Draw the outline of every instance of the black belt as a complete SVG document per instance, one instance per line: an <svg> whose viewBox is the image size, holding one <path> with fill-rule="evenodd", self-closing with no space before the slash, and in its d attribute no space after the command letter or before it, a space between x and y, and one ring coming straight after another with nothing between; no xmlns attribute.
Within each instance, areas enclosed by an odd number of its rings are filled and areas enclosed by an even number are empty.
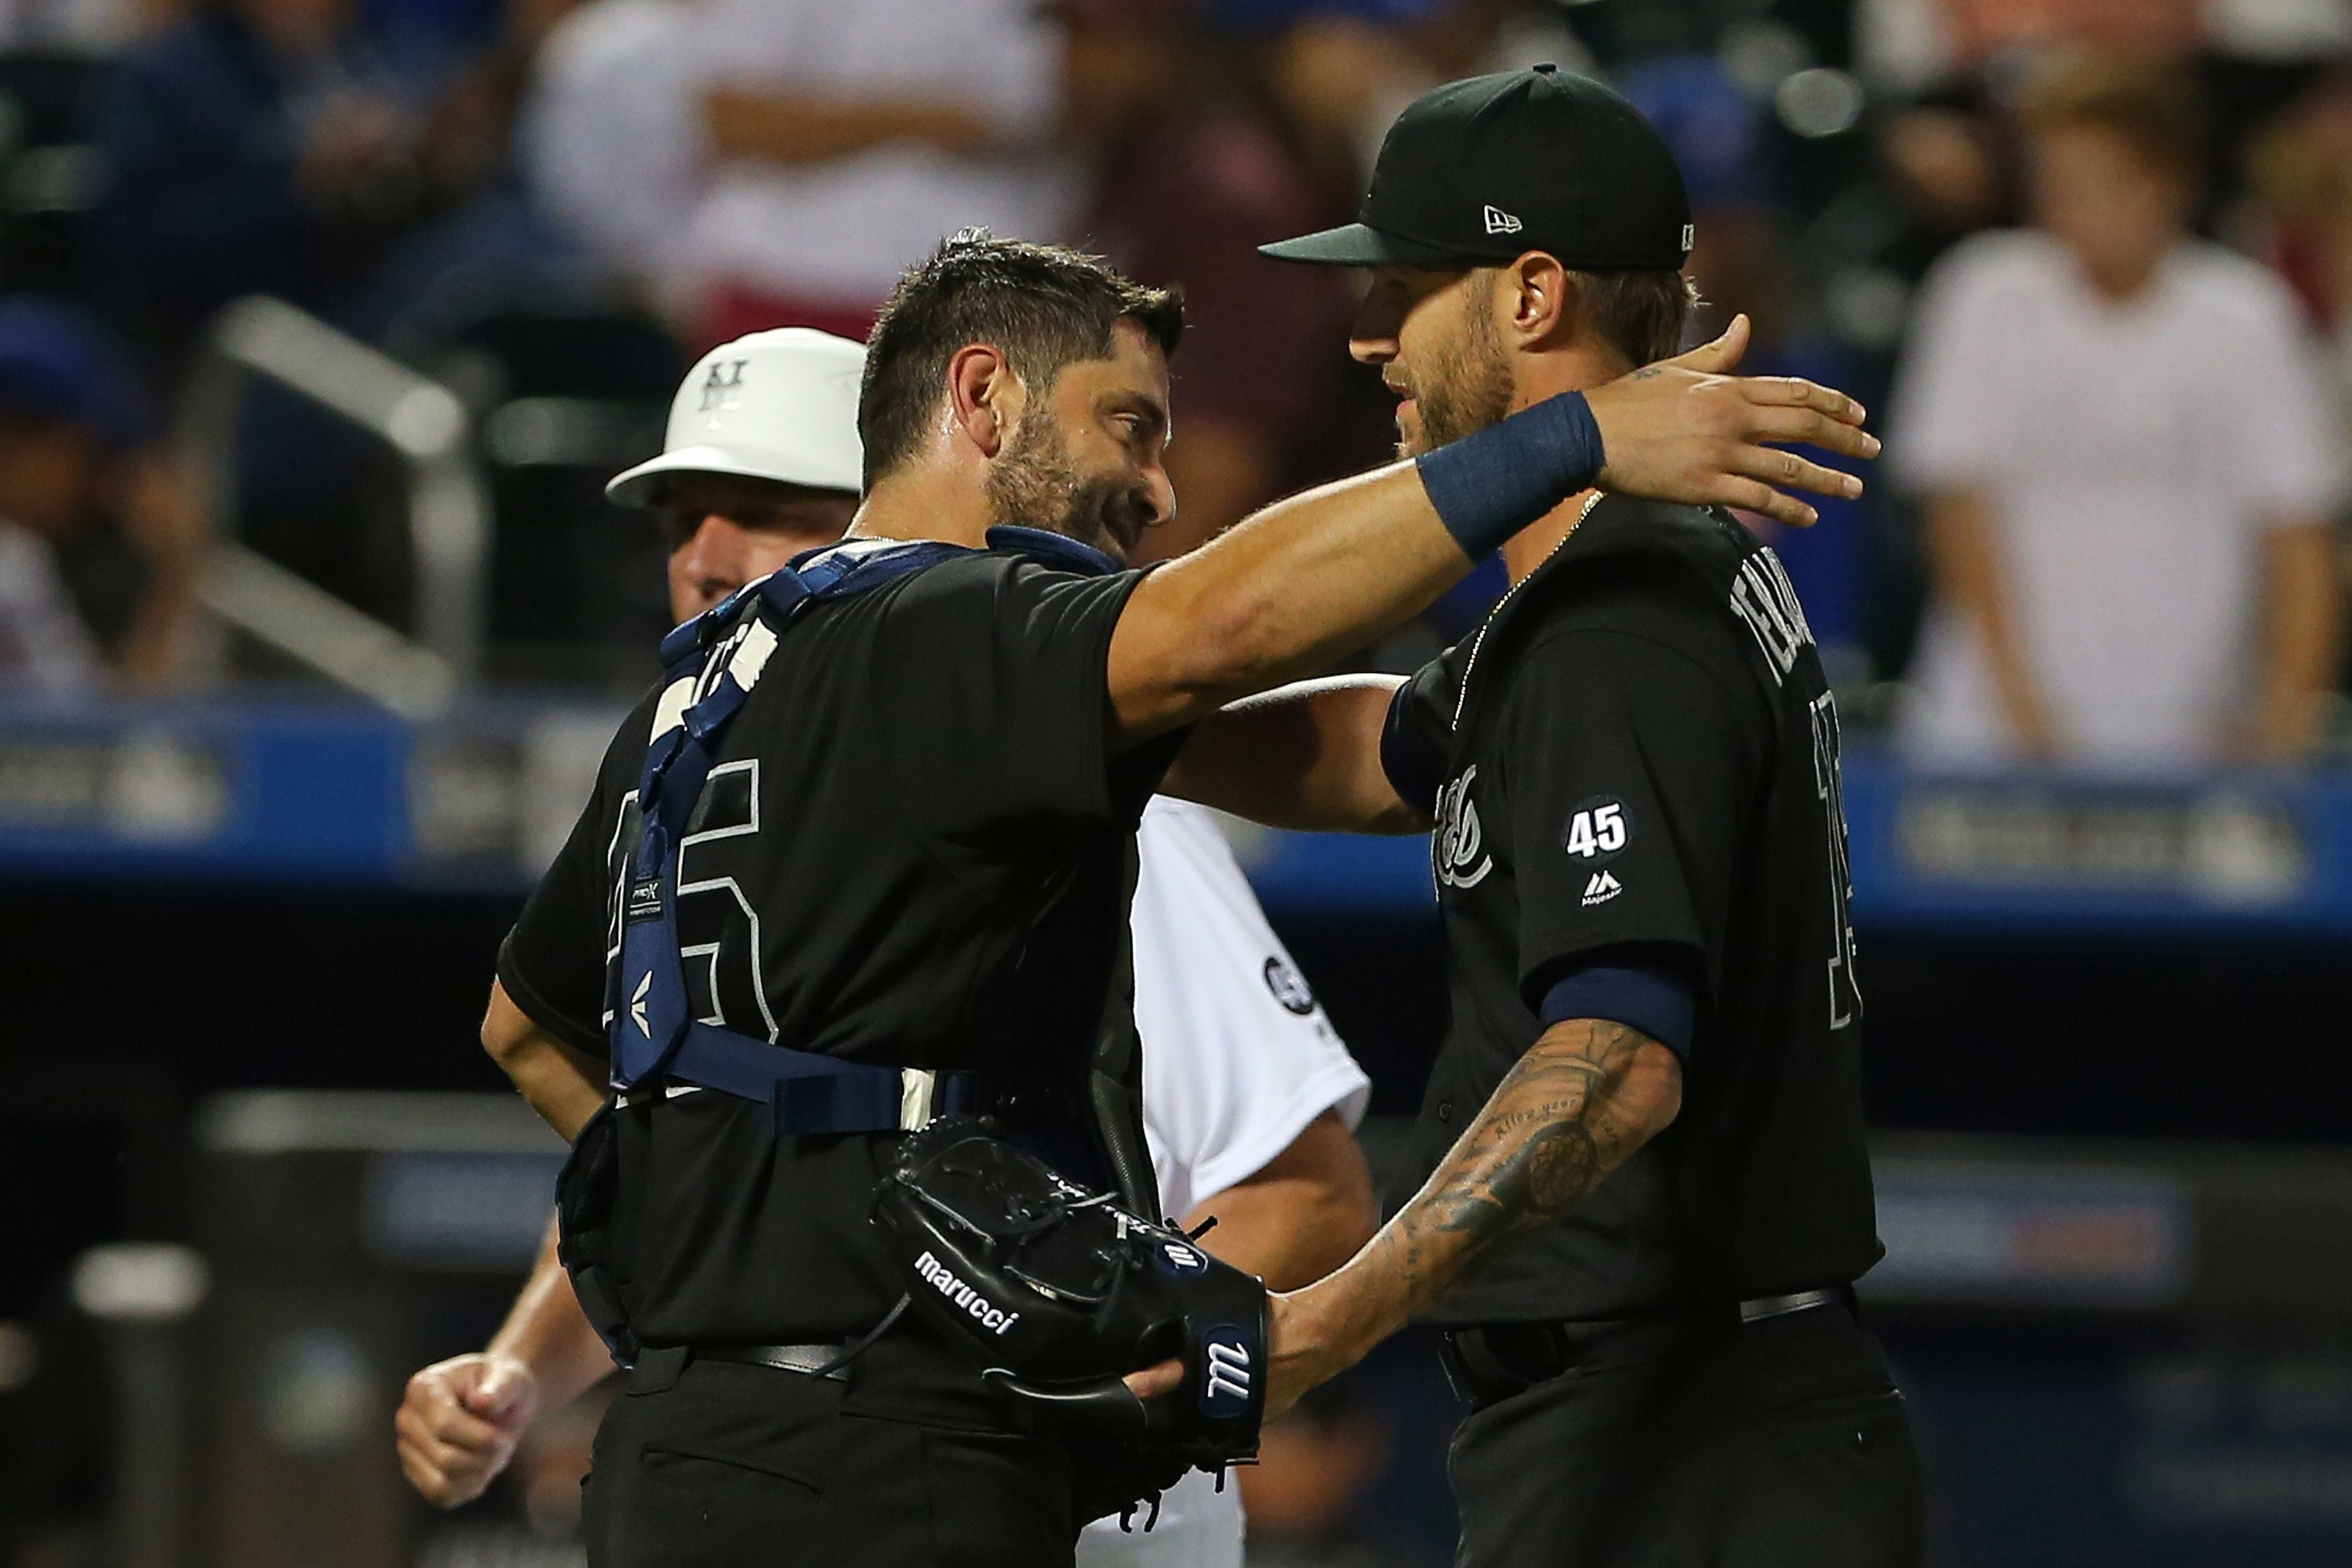
<svg viewBox="0 0 2352 1568"><path fill-rule="evenodd" d="M642 1348L628 1370L628 1391L638 1395L663 1393L673 1387L690 1361L719 1362L761 1366L805 1376L821 1375L830 1381L846 1382L853 1344L811 1343L763 1345L735 1344L654 1346Z"/></svg>
<svg viewBox="0 0 2352 1568"><path fill-rule="evenodd" d="M817 1375L845 1382L849 1375L844 1354L850 1348L845 1342L761 1345L694 1345L688 1350L688 1359L763 1366L803 1375Z"/></svg>
<svg viewBox="0 0 2352 1568"><path fill-rule="evenodd" d="M1851 1284L1738 1301L1735 1310L1668 1313L1633 1319L1532 1321L1483 1324L1444 1331L1443 1359L1458 1394L1476 1406L1524 1391L1602 1356L1604 1350L1624 1350L1626 1341L1687 1331L1693 1327L1749 1325L1830 1305L1856 1310Z"/></svg>

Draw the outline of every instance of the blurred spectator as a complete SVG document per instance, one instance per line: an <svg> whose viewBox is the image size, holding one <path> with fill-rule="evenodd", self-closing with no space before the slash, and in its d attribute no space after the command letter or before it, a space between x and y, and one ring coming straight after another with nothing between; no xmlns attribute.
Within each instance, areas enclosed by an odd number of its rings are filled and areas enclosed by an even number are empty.
<svg viewBox="0 0 2352 1568"><path fill-rule="evenodd" d="M183 348L219 306L247 292L275 293L373 335L401 309L473 261L543 245L542 235L514 240L515 220L483 222L467 205L502 178L519 70L507 68L504 50L525 47L562 0L518 0L510 6L382 0L373 8L381 39L362 31L356 0L194 0L184 16L125 54L99 112L95 135L110 174L91 226L89 269L97 295L135 333L170 353ZM395 249L424 224L448 215L405 254Z"/></svg>
<svg viewBox="0 0 2352 1568"><path fill-rule="evenodd" d="M1878 133L1878 153L1918 237L1907 249L1925 250L1930 261L1953 240L2000 220L2009 199L1993 133L1984 116L1953 104L1927 103L1906 107L1888 116Z"/></svg>
<svg viewBox="0 0 2352 1568"><path fill-rule="evenodd" d="M1055 28L1030 0L705 0L691 12L709 169L684 247L688 284L703 301L702 335L715 342L776 324L809 324L861 339L898 276L954 230L976 226L1012 235L1050 235L1066 229L1073 189L1051 142L1058 90Z"/></svg>
<svg viewBox="0 0 2352 1568"><path fill-rule="evenodd" d="M1384 1424L1355 1395L1356 1380L1343 1377L1309 1392L1291 1412L1265 1427L1257 1465L1237 1469L1247 1521L1246 1568L1397 1568L1405 1561L1369 1537L1358 1521L1358 1505L1389 1462L1390 1440Z"/></svg>
<svg viewBox="0 0 2352 1568"><path fill-rule="evenodd" d="M2246 153L2250 204L2262 231L2254 237L2332 339L2331 369L2347 416L2352 416L2352 67L2326 75L2254 137Z"/></svg>
<svg viewBox="0 0 2352 1568"><path fill-rule="evenodd" d="M1771 179L1765 164L1760 114L1714 57L1680 55L1635 66L1620 77L1619 88L1667 140L1682 170L1693 210L1695 242L1686 268L1705 302L1690 334L1698 341L1715 335L1738 312L1749 315L1754 334L1741 369L1750 374L1795 375L1845 388L1856 384L1856 367L1835 341L1819 329L1790 276L1787 242L1780 232ZM1818 504L1819 522L1809 531L1782 530L1759 514L1744 514L1742 520L1774 544L1795 585L1833 682L1845 687L1868 677L1863 618L1870 558L1867 515L1860 502L1827 498ZM1818 449L1805 448L1807 458L1838 467L1849 465Z"/></svg>
<svg viewBox="0 0 2352 1568"><path fill-rule="evenodd" d="M1939 760L2066 759L2139 763L2294 755L2313 740L2335 661L2340 607L2328 520L2339 479L2321 389L2289 291L2259 266L2185 234L2199 155L2193 99L2186 83L2151 68L2086 59L2034 85L2022 105L2035 231L1982 236L1961 244L1929 277L1894 421L1897 475L1926 497L1927 541L1939 601L1925 633L1904 728L1917 752Z"/></svg>
<svg viewBox="0 0 2352 1568"><path fill-rule="evenodd" d="M49 303L20 299L0 301L0 690L54 697L85 696L100 685L108 660L61 568L61 553L87 548L113 513L137 556L141 581L116 644L116 663L133 679L156 679L171 673L185 639L202 540L194 512L167 468L136 455L144 427L130 373L111 345L79 318Z"/></svg>
<svg viewBox="0 0 2352 1568"><path fill-rule="evenodd" d="M0 48L94 54L110 53L129 40L157 7L153 0L0 0Z"/></svg>
<svg viewBox="0 0 2352 1568"><path fill-rule="evenodd" d="M694 56L695 15L703 0L587 0L553 28L538 55L519 138L525 176L539 202L577 238L601 266L676 322L690 323L697 306L690 226L702 186L704 149Z"/></svg>
<svg viewBox="0 0 2352 1568"><path fill-rule="evenodd" d="M1907 93L1946 84L1979 70L2005 51L2066 41L2143 57L2185 54L2197 45L2209 22L2225 22L2230 12L2336 5L2337 0L1855 0L1853 29L1858 63L1873 83L1886 90Z"/></svg>
<svg viewBox="0 0 2352 1568"><path fill-rule="evenodd" d="M900 271L964 226L1033 236L1064 231L1072 188L1050 145L1058 89L1055 28L1026 0L593 0L556 29L541 58L523 153L536 193L608 267L641 288L695 340L716 342L776 324L808 324L862 340Z"/></svg>
<svg viewBox="0 0 2352 1568"><path fill-rule="evenodd" d="M1284 22L1268 60L1268 86L1317 177L1346 191L1352 205L1388 128L1407 103L1443 81L1548 61L1590 74L1597 69L1557 5L1532 0L1228 0L1220 7L1240 24Z"/></svg>
<svg viewBox="0 0 2352 1568"><path fill-rule="evenodd" d="M269 291L315 307L375 254L388 225L407 214L416 176L410 111L369 81L352 52L349 0L209 0L125 56L99 120L98 136L110 180L92 229L92 269L104 299L141 331L176 346L222 303L248 291Z"/></svg>
<svg viewBox="0 0 2352 1568"><path fill-rule="evenodd" d="M1183 436L1167 452L1180 508L1174 522L1151 533L1145 546L1158 559L1184 552L1288 489L1329 476L1317 468L1346 359L1342 346L1351 304L1342 280L1321 269L1282 266L1255 256L1255 246L1317 225L1322 215L1286 149L1263 121L1223 96L1195 54L1190 0L1062 0L1057 9L1067 29L1063 112L1071 139L1094 160L1095 200L1076 227L1078 241L1145 282L1184 286L1188 318L1186 340L1172 372Z"/></svg>

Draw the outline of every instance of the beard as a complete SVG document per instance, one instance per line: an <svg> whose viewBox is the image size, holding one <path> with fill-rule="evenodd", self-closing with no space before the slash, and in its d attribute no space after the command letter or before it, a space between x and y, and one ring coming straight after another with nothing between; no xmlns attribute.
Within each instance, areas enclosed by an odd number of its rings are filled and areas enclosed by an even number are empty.
<svg viewBox="0 0 2352 1568"><path fill-rule="evenodd" d="M1051 417L1041 413L1021 420L988 476L987 492L994 525L1024 527L1063 534L1124 561L1153 518L1150 502L1140 498L1132 481L1116 475L1083 476L1071 459L1064 435Z"/></svg>
<svg viewBox="0 0 2352 1568"><path fill-rule="evenodd" d="M1400 430L1399 457L1414 458L1498 423L1508 416L1515 393L1510 366L1489 310L1471 309L1460 337L1435 353L1423 370L1406 379L1405 389L1413 399L1421 427L1417 434Z"/></svg>

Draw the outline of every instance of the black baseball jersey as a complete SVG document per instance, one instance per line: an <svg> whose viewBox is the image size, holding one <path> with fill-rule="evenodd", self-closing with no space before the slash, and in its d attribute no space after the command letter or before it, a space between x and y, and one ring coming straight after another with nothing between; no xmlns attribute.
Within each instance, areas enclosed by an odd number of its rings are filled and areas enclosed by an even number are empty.
<svg viewBox="0 0 2352 1568"><path fill-rule="evenodd" d="M1478 636L1434 660L1401 690L1391 711L1391 773L1426 778L1433 792L1433 866L1448 931L1452 1023L1423 1105L1414 1184L1427 1174L1543 1029L1537 1009L1551 984L1578 966L1621 958L1681 969L1699 1003L1679 1118L1559 1225L1498 1247L1436 1310L1443 1322L1615 1318L1835 1284L1857 1278L1879 1258L1859 1090L1858 1022L1834 709L1802 612L1776 556L1727 515L1603 498L1556 554L1507 597Z"/></svg>
<svg viewBox="0 0 2352 1568"><path fill-rule="evenodd" d="M1096 1039L1123 950L1133 826L1179 736L1114 755L1105 668L1113 626L1141 573L1087 574L993 551L955 558L845 600L812 605L785 633L725 740L681 842L677 912L691 1005L704 1021L799 1048L890 1065L956 1069ZM621 1110L617 1277L636 1334L646 1344L836 1342L871 1328L902 1289L868 1219L885 1137L775 1137L769 1107L714 1090L670 1091ZM618 949L624 864L636 839L635 795L658 691L634 710L607 752L593 797L499 953L499 981L524 1013L568 1044L604 1058L614 1001L607 959ZM869 1370L902 1354L911 1327L876 1349Z"/></svg>

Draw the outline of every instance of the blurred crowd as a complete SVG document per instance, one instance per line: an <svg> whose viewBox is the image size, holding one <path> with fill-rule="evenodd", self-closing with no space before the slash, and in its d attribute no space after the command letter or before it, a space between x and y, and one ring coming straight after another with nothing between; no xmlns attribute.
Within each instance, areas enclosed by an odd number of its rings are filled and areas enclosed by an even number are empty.
<svg viewBox="0 0 2352 1568"><path fill-rule="evenodd" d="M268 293L448 386L464 402L492 520L488 677L629 685L659 618L657 543L600 501L598 481L655 444L672 383L696 351L744 331L796 322L860 336L898 270L961 226L1073 241L1189 294L1192 327L1176 368L1181 437L1170 450L1188 543L1287 489L1377 460L1391 439L1381 389L1347 362L1348 280L1255 258L1254 244L1349 216L1383 127L1420 90L1449 78L1549 59L1611 79L1667 132L1696 211L1703 331L1744 310L1759 329L1748 367L1838 383L1869 401L1890 445L1869 498L1779 543L1854 719L1935 763L2075 762L2130 768L2295 758L2343 745L2345 420L2352 401L2352 0L8 0L0 5L0 684L41 693L288 674L287 659L221 632L206 613L206 560L229 539L404 632L418 630L411 473L392 444L277 384L211 374L224 306ZM1370 659L1401 665L1471 625L1497 584L1482 575Z"/></svg>

